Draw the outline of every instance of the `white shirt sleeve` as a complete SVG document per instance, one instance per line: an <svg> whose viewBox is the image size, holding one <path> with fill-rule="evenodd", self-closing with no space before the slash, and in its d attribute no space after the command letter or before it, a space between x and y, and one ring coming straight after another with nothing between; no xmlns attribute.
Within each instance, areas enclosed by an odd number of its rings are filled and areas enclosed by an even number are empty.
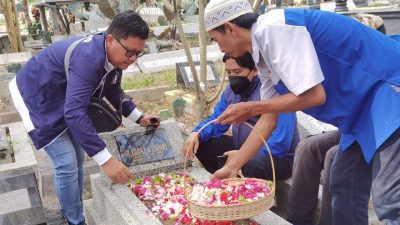
<svg viewBox="0 0 400 225"><path fill-rule="evenodd" d="M101 166L111 158L112 156L108 150L106 149L108 148L104 148L103 150L99 152L95 155L91 157L99 166Z"/></svg>
<svg viewBox="0 0 400 225"><path fill-rule="evenodd" d="M285 84L289 91L298 96L313 87L322 82L324 78L314 46L309 33L305 26L295 26L283 24L274 24L272 25L260 26L257 32L260 36L260 42L262 54L267 57L271 68L271 76L277 76Z"/></svg>
<svg viewBox="0 0 400 225"><path fill-rule="evenodd" d="M280 95L279 94L276 90L275 91L274 85L267 71L260 69L260 72L258 76L259 76L261 84L260 93L260 100L267 100ZM262 71L264 72L261 72Z"/></svg>

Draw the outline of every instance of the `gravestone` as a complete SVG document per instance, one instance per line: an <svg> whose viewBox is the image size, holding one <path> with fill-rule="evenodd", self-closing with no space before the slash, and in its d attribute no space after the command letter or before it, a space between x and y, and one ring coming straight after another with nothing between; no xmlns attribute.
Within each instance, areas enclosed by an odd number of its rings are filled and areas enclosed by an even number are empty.
<svg viewBox="0 0 400 225"><path fill-rule="evenodd" d="M174 102L173 100L172 106L174 114L175 117L179 117L183 116L186 103L182 98L177 98Z"/></svg>
<svg viewBox="0 0 400 225"><path fill-rule="evenodd" d="M158 112L158 114L160 118L161 121L164 121L169 119L170 117L171 119L171 113L169 109L164 109L166 110L162 110Z"/></svg>
<svg viewBox="0 0 400 225"><path fill-rule="evenodd" d="M100 135L106 144L107 148L114 157L122 161L137 176L153 175L163 172L177 170L182 170L184 162L181 149L183 142L181 136L175 134L180 134L180 129L175 121L166 121L161 123L161 124L154 133L146 134L146 128L139 126L134 126L129 128L117 130L113 132L105 133ZM108 177L102 173L102 177L109 182Z"/></svg>
<svg viewBox="0 0 400 225"><path fill-rule="evenodd" d="M186 62L182 62L180 63L176 63L176 77L178 85L179 85L190 88L194 86L194 81L192 73L189 64ZM221 83L220 82L220 81L218 73L215 68L213 62L209 61L207 61L207 81L211 86L215 86ZM197 72L198 76L199 76L200 72L200 64L199 62L195 62L195 68ZM197 78L200 79L200 77Z"/></svg>
<svg viewBox="0 0 400 225"><path fill-rule="evenodd" d="M35 49L38 48L42 48L44 47L43 42L42 40L26 40L28 41L24 41L24 47L27 48L31 48Z"/></svg>
<svg viewBox="0 0 400 225"><path fill-rule="evenodd" d="M172 69L176 68L176 63L188 61L186 55L183 49L179 50L164 52L154 54L146 54L138 59L137 63L140 70L144 73L150 73L159 72L165 70ZM219 49L217 44L207 46L207 60L216 61L222 59L223 53ZM197 46L196 48L191 48L190 51L192 55L194 61L200 61L200 50Z"/></svg>
<svg viewBox="0 0 400 225"><path fill-rule="evenodd" d="M108 133L104 133L100 135L106 144L113 157L122 160L134 174L136 178L162 173L183 172L183 167L184 159L181 149L183 145L183 141L178 123L173 120L162 121L159 127L154 133L146 135L146 129L137 125L127 128ZM85 215L88 225L106 225L113 224L124 225L163 224L135 195L130 188L125 185L117 184L113 184L105 174L103 172L91 176L91 183L93 199L84 201L84 209ZM264 224L285 225L290 224L269 210L253 219L262 225ZM204 168L194 167L188 170L189 175L199 182L209 181L211 175ZM152 152L146 155L145 151Z"/></svg>

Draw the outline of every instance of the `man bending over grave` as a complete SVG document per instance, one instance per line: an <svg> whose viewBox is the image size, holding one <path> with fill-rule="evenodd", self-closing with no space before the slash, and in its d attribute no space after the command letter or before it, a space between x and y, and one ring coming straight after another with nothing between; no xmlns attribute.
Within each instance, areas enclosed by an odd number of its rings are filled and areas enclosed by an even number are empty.
<svg viewBox="0 0 400 225"><path fill-rule="evenodd" d="M70 225L85 225L82 204L84 151L88 154L104 171L113 181L120 183L127 183L133 176L129 169L123 165L119 160L113 159L104 142L100 139L94 126L99 121L90 117L88 111L92 96L105 97L124 116L143 126L147 126L151 124L150 118L158 118L155 126L159 124L158 116L146 115L139 111L132 101L120 101L124 94L120 86L122 71L137 60L143 53L145 41L148 37L149 29L147 23L137 14L132 11L126 11L116 16L105 33L88 36L80 42L75 42L81 38L75 37L57 42L42 51L28 61L9 85L13 101L22 118L24 125L36 148L45 150L52 161L55 169L55 188L61 207L61 212ZM67 50L73 43L78 43L69 58ZM105 124L102 119L100 124Z"/></svg>
<svg viewBox="0 0 400 225"><path fill-rule="evenodd" d="M227 109L229 105L235 103L260 100L260 90L261 84L255 64L252 58L251 54L247 53L242 56L236 58L225 55L223 59L226 71L229 77L229 85L224 91L212 114L207 118L198 124L185 142L183 148L184 153L188 152L190 160L195 154L208 172L213 173L224 165L219 160L223 155L229 158L236 153L251 132L251 128L244 124L236 125L232 126L232 136L223 134L227 132L231 125L227 124L225 125L212 123L198 134L198 131L208 122L217 118ZM295 113L284 113L279 115L277 127L270 137L267 142L271 150L275 166L276 174L276 179L286 179L290 177L292 173L294 150L299 140L296 117ZM272 179L272 173L271 164L267 150L264 145L255 156L249 162L245 164L242 170L244 176L265 179ZM258 121L259 115L246 120L249 124L254 125Z"/></svg>

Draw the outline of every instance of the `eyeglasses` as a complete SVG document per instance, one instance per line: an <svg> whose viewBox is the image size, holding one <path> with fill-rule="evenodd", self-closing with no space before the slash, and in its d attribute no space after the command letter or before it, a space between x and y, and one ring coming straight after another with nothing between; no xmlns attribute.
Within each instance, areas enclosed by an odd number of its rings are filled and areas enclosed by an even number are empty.
<svg viewBox="0 0 400 225"><path fill-rule="evenodd" d="M136 55L137 59L138 58L144 55L146 53L143 51L130 50L123 45L120 41L119 39L114 36L113 36L117 41L126 51L125 56L129 58L133 56L134 55Z"/></svg>

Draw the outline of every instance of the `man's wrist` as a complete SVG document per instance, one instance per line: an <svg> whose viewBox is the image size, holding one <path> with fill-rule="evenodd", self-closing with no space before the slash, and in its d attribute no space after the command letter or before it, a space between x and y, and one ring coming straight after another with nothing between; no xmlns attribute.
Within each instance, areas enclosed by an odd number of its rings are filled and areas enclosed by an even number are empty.
<svg viewBox="0 0 400 225"><path fill-rule="evenodd" d="M144 115L143 112L135 122L138 124L140 124L141 119L145 118L144 117Z"/></svg>

